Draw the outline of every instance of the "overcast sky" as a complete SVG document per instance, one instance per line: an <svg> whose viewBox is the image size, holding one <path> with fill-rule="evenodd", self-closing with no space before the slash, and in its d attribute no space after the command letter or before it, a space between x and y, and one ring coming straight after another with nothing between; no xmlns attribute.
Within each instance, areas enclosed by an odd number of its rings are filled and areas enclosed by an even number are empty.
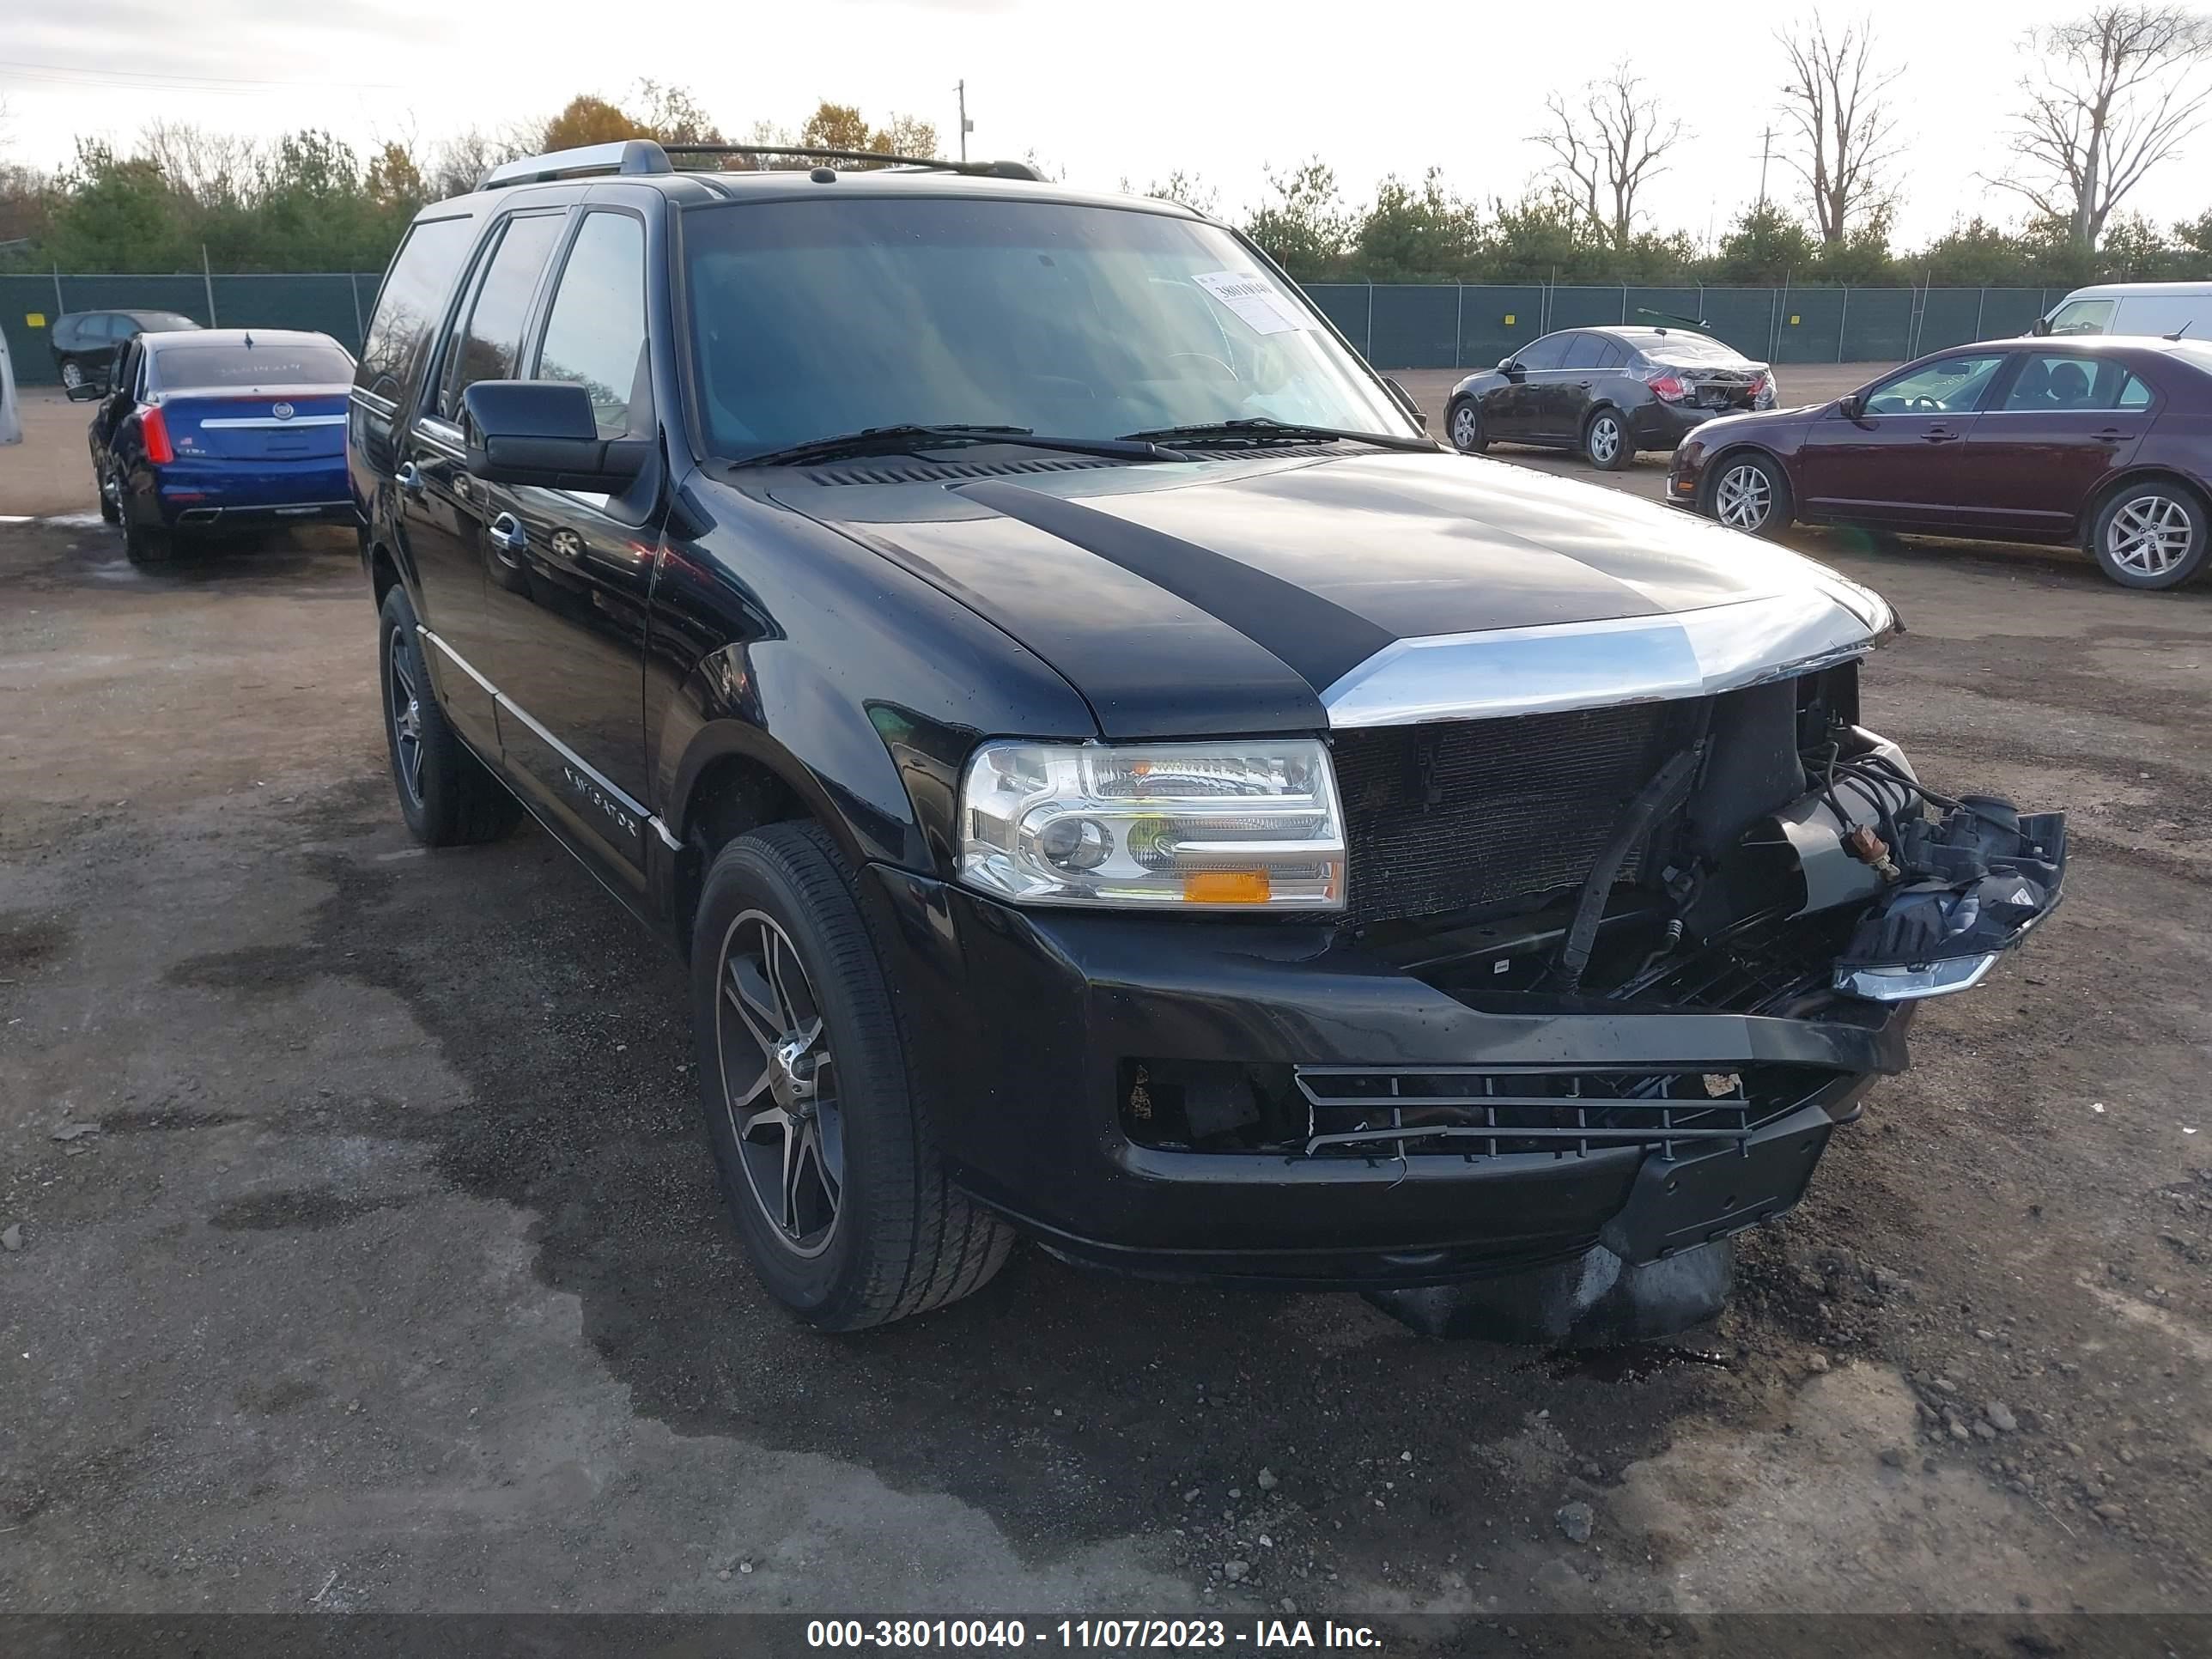
<svg viewBox="0 0 2212 1659"><path fill-rule="evenodd" d="M10 110L0 155L46 167L66 161L80 133L125 140L156 116L263 137L313 124L360 144L409 135L427 144L471 124L490 128L546 114L579 90L618 97L641 76L688 86L727 132L764 118L794 126L822 96L859 104L873 118L899 110L936 120L948 149L956 142L954 82L967 80L975 155L1037 155L1085 185L1145 184L1182 166L1216 185L1231 216L1262 195L1265 170L1320 153L1357 201L1387 172L1415 178L1432 164L1465 196L1516 195L1542 160L1531 143L1547 91L1576 86L1626 54L1693 131L1649 194L1656 222L1705 237L1758 191L1761 127L1780 126L1778 27L1803 12L1762 0L1486 5L1480 0L1218 0L1210 4L1084 4L1066 0L807 0L794 5L616 6L572 0L0 0L14 14L0 36L0 94ZM1894 89L1905 149L1899 242L1913 244L1978 211L2014 216L2018 204L1983 181L2004 168L2003 125L2031 25L2084 10L2088 0L1883 2L1872 9L1885 54L1905 69ZM2212 207L2212 131L2155 174L2129 201L2161 223ZM1794 194L1796 183L1778 158L1768 188ZM1827 7L1832 24L1860 16L1862 6Z"/></svg>

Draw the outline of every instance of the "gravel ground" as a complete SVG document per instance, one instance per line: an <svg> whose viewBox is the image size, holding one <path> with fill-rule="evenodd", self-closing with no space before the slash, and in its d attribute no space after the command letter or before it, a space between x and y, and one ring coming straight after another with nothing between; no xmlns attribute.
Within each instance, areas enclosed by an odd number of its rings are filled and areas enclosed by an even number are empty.
<svg viewBox="0 0 2212 1659"><path fill-rule="evenodd" d="M2066 553L1802 543L1891 596L1912 628L1869 671L1867 711L1942 788L1989 788L2075 815L2069 902L1990 987L1924 1012L1911 1074L1878 1087L1795 1216L1746 1240L1736 1303L1716 1325L1663 1350L1595 1362L1417 1337L1350 1297L1238 1294L1095 1279L1027 1250L972 1302L860 1340L801 1332L763 1305L719 1211L684 1065L683 976L544 836L428 857L410 845L390 803L373 672L373 615L346 538L317 531L140 574L98 525L0 525L0 1607L24 1610L588 1609L1155 1613L1200 1606L1324 1613L1603 1609L1656 1621L1712 1609L2184 1610L2210 1605L2212 1063L2212 592L2126 594ZM17 453L0 452L0 514L35 488Z"/></svg>

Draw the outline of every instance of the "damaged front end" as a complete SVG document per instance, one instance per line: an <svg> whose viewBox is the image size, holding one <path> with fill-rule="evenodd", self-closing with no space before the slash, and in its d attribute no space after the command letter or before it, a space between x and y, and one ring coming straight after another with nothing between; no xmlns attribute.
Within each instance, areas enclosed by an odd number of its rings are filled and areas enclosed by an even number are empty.
<svg viewBox="0 0 2212 1659"><path fill-rule="evenodd" d="M1486 1021L1496 1039L1451 1064L1425 1057L1261 1064L1164 1058L1125 1060L1120 1092L1123 1130L1137 1146L1165 1152L1258 1154L1305 1163L1553 1162L1634 1148L1646 1154L1628 1196L1595 1238L1631 1264L1665 1257L1779 1214L1799 1200L1827 1139L1878 1074L1902 1069L1909 1004L1973 985L2059 902L2066 851L2063 815L2025 813L1990 796L1947 797L1923 785L1897 747L1859 726L1856 660L1707 697L1339 732L1336 759L1352 845L1351 919L1327 958L1415 980Z"/></svg>

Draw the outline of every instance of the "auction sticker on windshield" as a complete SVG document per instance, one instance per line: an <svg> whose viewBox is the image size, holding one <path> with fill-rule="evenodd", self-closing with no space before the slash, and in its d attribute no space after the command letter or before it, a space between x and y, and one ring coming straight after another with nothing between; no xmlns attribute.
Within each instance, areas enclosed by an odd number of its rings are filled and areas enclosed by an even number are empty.
<svg viewBox="0 0 2212 1659"><path fill-rule="evenodd" d="M1221 271L1196 274L1192 279L1233 312L1256 333L1267 334L1301 330L1308 325L1293 302L1286 299L1265 277L1249 273Z"/></svg>

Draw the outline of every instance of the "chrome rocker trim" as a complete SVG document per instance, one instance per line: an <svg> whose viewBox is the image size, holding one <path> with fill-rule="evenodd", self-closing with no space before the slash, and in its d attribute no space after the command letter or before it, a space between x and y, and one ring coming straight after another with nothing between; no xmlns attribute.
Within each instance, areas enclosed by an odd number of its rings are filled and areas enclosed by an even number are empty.
<svg viewBox="0 0 2212 1659"><path fill-rule="evenodd" d="M568 763L631 814L636 821L652 829L664 847L672 852L681 852L683 845L661 818L603 775L501 690L440 635L427 626L418 623L416 631L492 698L499 709L514 717Z"/></svg>
<svg viewBox="0 0 2212 1659"><path fill-rule="evenodd" d="M1861 657L1894 627L1894 617L1878 597L1839 581L1789 593L1664 616L1554 624L1405 639L1393 643L1335 681L1321 695L1333 729L1352 729L1450 720L1498 718L1708 696L1801 674Z"/></svg>

